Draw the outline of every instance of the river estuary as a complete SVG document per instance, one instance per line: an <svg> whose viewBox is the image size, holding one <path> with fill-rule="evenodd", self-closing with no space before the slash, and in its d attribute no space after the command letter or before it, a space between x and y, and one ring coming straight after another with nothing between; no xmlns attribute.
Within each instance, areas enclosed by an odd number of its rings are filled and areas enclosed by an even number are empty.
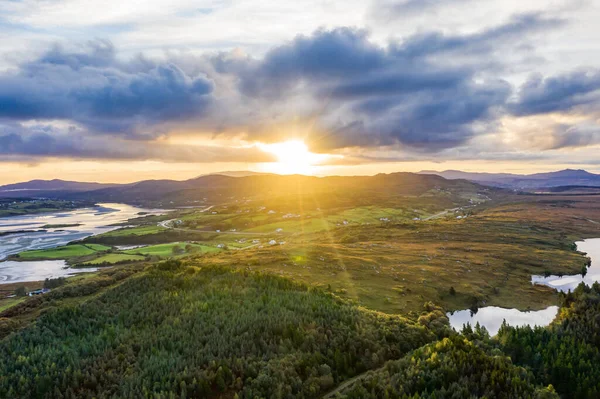
<svg viewBox="0 0 600 399"><path fill-rule="evenodd" d="M4 260L8 256L28 250L43 249L64 245L70 242L106 232L122 227L115 225L144 214L164 214L165 210L149 210L123 204L114 204L101 204L95 207L49 213L12 217L0 218L0 234L11 232L19 232L0 236L0 260ZM26 262L0 261L0 284L11 282L39 281L47 278L64 276L83 271L91 271L95 269L68 269L64 260L54 261L36 261ZM70 227L46 227L53 225L74 225Z"/></svg>

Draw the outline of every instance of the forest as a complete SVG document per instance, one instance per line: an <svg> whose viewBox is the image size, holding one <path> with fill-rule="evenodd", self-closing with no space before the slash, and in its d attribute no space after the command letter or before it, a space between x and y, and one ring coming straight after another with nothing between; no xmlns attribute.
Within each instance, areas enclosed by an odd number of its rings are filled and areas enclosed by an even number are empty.
<svg viewBox="0 0 600 399"><path fill-rule="evenodd" d="M368 310L330 292L270 274L218 266L198 267L193 261L168 260L127 276L112 277L118 283L80 303L48 307L37 320L0 340L0 397L15 398L309 398L321 397L356 398L597 398L600 378L599 334L600 310L600 285L580 286L575 292L561 295L562 306L556 321L547 328L515 328L504 325L495 338L479 325L465 327L460 333L450 329L444 312L428 303L419 318L407 318ZM87 295L98 291L77 289L73 284L60 282L47 298L33 298L1 314L5 321L41 301L52 303L60 298Z"/></svg>
<svg viewBox="0 0 600 399"><path fill-rule="evenodd" d="M271 397L315 397L354 375L379 367L387 360L398 358L448 332L447 319L442 312L434 308L418 322L362 309L329 293L302 285L281 277L221 268L199 268L168 260L79 306L65 306L45 312L38 321L19 333L7 337L0 345L0 397L38 398L187 397L232 397L232 393L240 398Z"/></svg>
<svg viewBox="0 0 600 399"><path fill-rule="evenodd" d="M490 337L486 330L478 325L465 327L461 333L427 345L412 352L400 360L391 361L377 371L368 373L337 396L341 398L469 398L473 397L500 398L566 398L571 399L598 398L600 391L600 354L598 350L600 342L600 284L596 283L591 287L581 284L574 292L561 295L561 306L559 314L553 323L546 328L514 327L504 324L496 337Z"/></svg>

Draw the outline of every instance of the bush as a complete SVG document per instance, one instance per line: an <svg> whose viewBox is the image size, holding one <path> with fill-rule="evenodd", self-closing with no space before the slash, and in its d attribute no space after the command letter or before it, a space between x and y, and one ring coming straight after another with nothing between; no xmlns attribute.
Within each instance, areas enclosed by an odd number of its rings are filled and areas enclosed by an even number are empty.
<svg viewBox="0 0 600 399"><path fill-rule="evenodd" d="M22 297L27 295L27 288L24 286L18 286L15 291L15 295Z"/></svg>
<svg viewBox="0 0 600 399"><path fill-rule="evenodd" d="M60 278L49 279L47 278L45 279L43 287L49 289L57 288L66 284L67 280L63 277L58 277Z"/></svg>

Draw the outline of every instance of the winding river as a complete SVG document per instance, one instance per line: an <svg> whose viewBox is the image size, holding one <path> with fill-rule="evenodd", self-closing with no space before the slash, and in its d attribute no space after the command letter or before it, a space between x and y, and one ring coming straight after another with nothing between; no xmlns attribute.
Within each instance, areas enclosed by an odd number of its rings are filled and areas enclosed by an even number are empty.
<svg viewBox="0 0 600 399"><path fill-rule="evenodd" d="M163 214L164 210L141 209L127 204L101 204L95 207L49 213L12 217L0 218L0 252L0 261L8 256L27 250L44 249L64 245L70 242L110 231L121 227L115 225L144 214ZM70 275L76 270L67 268L65 262L61 260L55 261L30 261L24 262L4 261L0 262L0 283L34 281L38 281L43 279ZM74 225L71 227L44 227L52 225ZM85 271L91 271L95 269L86 268Z"/></svg>
<svg viewBox="0 0 600 399"><path fill-rule="evenodd" d="M495 335L505 319L509 325L516 326L545 326L551 323L558 311L558 306L552 306L538 311L521 311L517 309L508 309L496 307L482 307L476 313L469 310L464 310L448 313L451 325L457 330L461 330L464 325L469 323L473 326L477 323L485 327L491 335ZM586 275L548 276L532 276L532 284L546 285L563 292L573 291L582 281L589 286L600 279L600 237L576 242L578 251L586 252L591 259L591 264L588 268Z"/></svg>

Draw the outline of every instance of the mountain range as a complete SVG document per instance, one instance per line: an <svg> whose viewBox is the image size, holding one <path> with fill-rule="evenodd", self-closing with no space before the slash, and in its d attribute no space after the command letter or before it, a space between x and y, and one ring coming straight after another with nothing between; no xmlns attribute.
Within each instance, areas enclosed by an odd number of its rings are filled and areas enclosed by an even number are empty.
<svg viewBox="0 0 600 399"><path fill-rule="evenodd" d="M462 180L451 181L435 175L421 175L413 173L393 173L370 176L360 176L346 177L335 176L321 177L298 175L255 174L233 177L229 175L213 174L182 181L170 180L148 180L128 184L97 186L90 183L64 182L42 182L36 181L0 187L0 197L37 197L100 202L120 202L150 206L191 205L198 203L221 202L225 199L244 198L279 199L285 201L315 201L344 203L369 198L388 198L396 196L419 196L431 190L445 190L449 192L476 192L482 189L480 185Z"/></svg>
<svg viewBox="0 0 600 399"><path fill-rule="evenodd" d="M441 176L447 179L462 179L490 186L527 191L566 186L596 187L600 187L600 174L595 174L582 170L566 169L559 171L526 175L503 173L479 173L465 172L456 170L436 171L421 171L420 174L432 174Z"/></svg>
<svg viewBox="0 0 600 399"><path fill-rule="evenodd" d="M555 172L524 175L501 173L474 173L455 170L439 171L422 171L418 173L399 173L344 177L336 176L320 177L297 175L289 176L251 172L226 172L204 175L184 181L170 180L148 180L125 184L109 184L55 180L35 180L28 182L0 186L0 197L8 198L27 197L36 197L94 201L101 202L121 202L141 204L187 204L231 196L244 196L321 195L330 192L337 196L354 197L370 192L370 196L386 193L390 195L420 195L434 188L447 189L461 186L470 190L478 190L465 183L523 191L545 191L560 192L584 188L600 187L600 175L581 170L568 169Z"/></svg>

